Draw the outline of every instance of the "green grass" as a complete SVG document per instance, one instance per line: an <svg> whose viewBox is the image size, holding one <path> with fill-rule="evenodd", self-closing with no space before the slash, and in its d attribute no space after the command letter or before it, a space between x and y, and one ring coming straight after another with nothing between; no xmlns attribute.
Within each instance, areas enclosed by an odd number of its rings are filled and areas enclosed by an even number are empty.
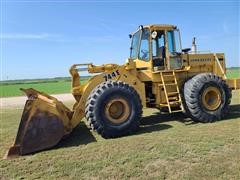
<svg viewBox="0 0 240 180"><path fill-rule="evenodd" d="M184 119L183 114L169 115L160 115L157 110L151 109L145 109L140 131L130 136L114 139L105 140L94 132L89 130L84 121L76 128L68 138L63 140L53 149L44 151L31 155L9 160L0 160L0 179L107 179L240 179L240 133L239 129L240 117L240 91L233 91L233 98L230 112L225 120L207 124L195 123L189 119ZM1 116L0 156L3 156L8 148L12 143L16 134L23 107L11 109L2 109ZM72 106L69 102L68 106Z"/></svg>
<svg viewBox="0 0 240 180"><path fill-rule="evenodd" d="M231 79L232 78L240 78L240 68L239 67L235 67L233 68L228 68L227 71L227 77Z"/></svg>
<svg viewBox="0 0 240 180"><path fill-rule="evenodd" d="M21 90L20 92L20 88L32 88L51 94L68 93L70 92L71 86L71 82L61 81L57 81L57 82L39 83L38 84L34 83L20 84L2 85L1 88L2 88L2 92L1 97L19 96L24 95L24 94Z"/></svg>
<svg viewBox="0 0 240 180"><path fill-rule="evenodd" d="M71 80L67 78L57 78L59 79L52 78L54 79L50 79L30 80L25 80L9 81L5 81L1 82L0 87L0 92L1 90L0 97L4 97L21 96L25 94L21 91L20 92L20 88L32 88L51 94L70 93L71 89ZM85 79L84 76L81 80L81 83L85 83L86 82L88 78L86 77Z"/></svg>

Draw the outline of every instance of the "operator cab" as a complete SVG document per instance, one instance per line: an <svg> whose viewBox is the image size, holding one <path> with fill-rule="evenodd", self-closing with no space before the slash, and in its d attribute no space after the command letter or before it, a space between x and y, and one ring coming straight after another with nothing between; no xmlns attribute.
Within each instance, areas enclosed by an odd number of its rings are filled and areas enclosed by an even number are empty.
<svg viewBox="0 0 240 180"><path fill-rule="evenodd" d="M138 30L130 36L132 40L130 51L130 59L136 62L137 68L143 70L150 69L154 71L162 70L166 70L181 69L183 65L182 58L182 51L180 37L180 33L176 26L170 25L151 25L147 26L139 26Z"/></svg>

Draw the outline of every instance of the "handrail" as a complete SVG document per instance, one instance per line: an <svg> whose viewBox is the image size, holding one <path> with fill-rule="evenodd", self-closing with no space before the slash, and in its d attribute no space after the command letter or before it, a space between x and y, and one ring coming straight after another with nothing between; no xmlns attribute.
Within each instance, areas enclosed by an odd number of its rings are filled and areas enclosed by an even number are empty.
<svg viewBox="0 0 240 180"><path fill-rule="evenodd" d="M215 52L214 55L214 56L219 68L220 68L220 70L222 74L224 79L227 79L226 75L221 64L220 63L220 62Z"/></svg>

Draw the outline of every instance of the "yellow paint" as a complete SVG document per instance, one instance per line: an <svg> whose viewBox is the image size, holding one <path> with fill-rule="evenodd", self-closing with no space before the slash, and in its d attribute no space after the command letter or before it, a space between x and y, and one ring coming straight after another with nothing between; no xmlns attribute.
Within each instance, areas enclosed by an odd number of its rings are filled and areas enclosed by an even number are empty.
<svg viewBox="0 0 240 180"><path fill-rule="evenodd" d="M114 99L109 102L108 103L105 108L105 112L106 116L112 123L116 124L120 124L124 122L128 119L128 117L130 114L130 108L128 103L125 99L121 98L117 98L119 99Z"/></svg>
<svg viewBox="0 0 240 180"><path fill-rule="evenodd" d="M202 102L205 108L206 108L211 111L213 111L217 109L221 104L221 94L220 90L216 87L211 86L211 87L206 88L203 93L202 98Z"/></svg>
<svg viewBox="0 0 240 180"><path fill-rule="evenodd" d="M135 59L128 59L127 63L122 65L112 64L108 64L97 66L90 63L88 64L74 64L70 69L70 73L72 77L72 93L76 101L72 110L70 110L59 101L57 99L46 94L32 89L25 90L26 94L31 98L33 96L34 102L31 107L25 107L28 108L33 108L30 110L29 119L37 111L46 111L57 115L62 121L64 125L66 134L78 125L85 115L85 108L86 102L93 89L106 80L111 80L122 81L133 87L136 90L140 97L143 107L147 107L149 106L159 108L166 106L169 110L169 113L174 112L170 108L179 106L181 107L179 111L182 111L182 106L180 91L185 81L196 74L209 72L213 73L226 80L230 88L239 89L239 79L235 80L226 79L225 73L226 71L224 53L219 53L215 54L211 53L189 54L179 53L181 54L171 55L168 51L168 38L164 43L166 50L166 57L162 68L153 67L152 52L152 38L149 36L149 61L143 61L137 58ZM219 92L211 89L204 94L203 101L210 110L215 109L219 106ZM165 36L168 30L176 30L177 27L172 25L149 25L143 27L149 29L151 37L151 32L159 30L163 31ZM90 73L98 73L91 77L86 84L82 85L80 83L80 76L79 71L81 66L87 66L87 71ZM178 68L172 69L171 64L176 58L180 59L182 63ZM216 96L214 95L216 102L211 105L208 103L213 93L211 92L215 92ZM147 93L152 93L155 99L154 104L151 104L151 97L146 96ZM172 86L168 84L174 83L176 84Z"/></svg>
<svg viewBox="0 0 240 180"><path fill-rule="evenodd" d="M113 76L111 80L117 80L125 82L134 88L138 93L141 99L143 107L147 107L148 99L146 98L145 85L146 82L152 82L152 91L156 99L156 107L161 107L161 104L165 104L169 101L166 97L166 93L178 90L178 97L180 92L180 89L185 81L196 74L211 72L225 79L225 74L226 70L225 63L225 58L223 53L219 53L215 54L211 53L189 54L182 54L179 56L183 61L182 65L180 69L170 69L170 57L168 52L166 57L165 68L162 70L154 69L151 56L150 57L149 61L145 61L138 59L133 60L129 59L127 63L123 65L107 64L98 66L91 64L79 64L73 65L70 69L70 73L72 76L72 93L76 100L73 111L73 117L69 120L71 128L76 127L85 115L85 103L92 90L101 83L105 81L107 76L118 71L119 75ZM77 71L77 66L88 65L88 73L101 73L94 76L84 85L80 85L80 76ZM165 31L165 35L168 30L174 30L178 28L173 25L148 25L143 28L148 28L151 32L158 30ZM168 87L167 91L160 85L162 84L171 82L176 80L177 84L177 87ZM236 85L239 80L227 80L228 84L231 88L239 88ZM163 81L162 73L174 73L174 76L165 77ZM168 42L167 38L165 43L166 49L168 51ZM148 53L152 54L152 50L151 45L149 45L150 52ZM176 106L176 104L171 104L167 103L171 106ZM151 37L149 42L150 43L152 42ZM176 97L172 97L173 100Z"/></svg>

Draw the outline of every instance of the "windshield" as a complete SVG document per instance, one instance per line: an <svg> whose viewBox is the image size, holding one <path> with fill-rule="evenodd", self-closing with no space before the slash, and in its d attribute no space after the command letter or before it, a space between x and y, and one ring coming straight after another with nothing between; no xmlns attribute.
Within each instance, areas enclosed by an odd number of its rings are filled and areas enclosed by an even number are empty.
<svg viewBox="0 0 240 180"><path fill-rule="evenodd" d="M132 37L132 42L130 50L130 58L133 59L137 59L138 55L138 48L140 36L140 32L142 31L137 31Z"/></svg>

